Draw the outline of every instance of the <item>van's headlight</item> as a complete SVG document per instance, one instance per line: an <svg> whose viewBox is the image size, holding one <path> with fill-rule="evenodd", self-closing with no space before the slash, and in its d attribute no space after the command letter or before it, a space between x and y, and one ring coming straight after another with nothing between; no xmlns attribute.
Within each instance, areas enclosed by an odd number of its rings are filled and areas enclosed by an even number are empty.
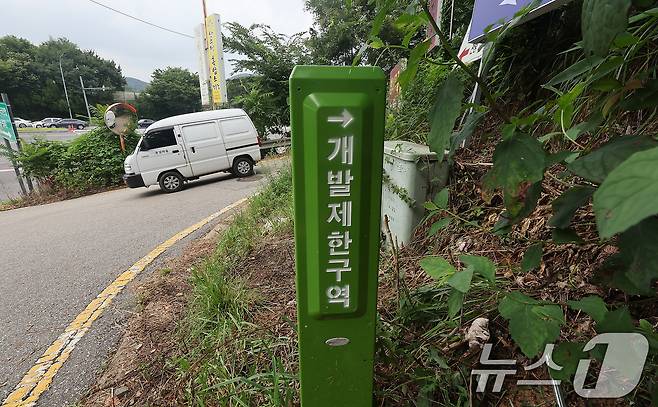
<svg viewBox="0 0 658 407"><path fill-rule="evenodd" d="M124 172L127 174L129 174L133 172L132 167L130 164L124 164Z"/></svg>

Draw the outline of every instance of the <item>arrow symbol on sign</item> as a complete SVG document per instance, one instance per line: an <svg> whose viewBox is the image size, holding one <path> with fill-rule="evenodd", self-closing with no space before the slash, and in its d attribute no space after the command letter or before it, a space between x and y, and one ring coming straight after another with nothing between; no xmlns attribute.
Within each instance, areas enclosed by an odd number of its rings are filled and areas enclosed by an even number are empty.
<svg viewBox="0 0 658 407"><path fill-rule="evenodd" d="M516 6L517 4L517 0L504 0L499 4L500 6L505 5L512 5Z"/></svg>
<svg viewBox="0 0 658 407"><path fill-rule="evenodd" d="M347 109L344 109L341 116L334 116L328 117L327 121L330 123L341 123L342 127L345 128L349 126L354 119L354 118L351 114Z"/></svg>

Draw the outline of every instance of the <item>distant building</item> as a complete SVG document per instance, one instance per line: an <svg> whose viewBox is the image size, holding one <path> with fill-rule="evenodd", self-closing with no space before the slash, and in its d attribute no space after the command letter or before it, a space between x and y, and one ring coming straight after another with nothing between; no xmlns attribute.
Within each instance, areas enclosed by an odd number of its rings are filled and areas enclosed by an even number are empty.
<svg viewBox="0 0 658 407"><path fill-rule="evenodd" d="M136 101L139 96L142 92L137 92L130 90L125 90L121 91L117 91L113 92L113 98L114 100L120 102L132 102Z"/></svg>

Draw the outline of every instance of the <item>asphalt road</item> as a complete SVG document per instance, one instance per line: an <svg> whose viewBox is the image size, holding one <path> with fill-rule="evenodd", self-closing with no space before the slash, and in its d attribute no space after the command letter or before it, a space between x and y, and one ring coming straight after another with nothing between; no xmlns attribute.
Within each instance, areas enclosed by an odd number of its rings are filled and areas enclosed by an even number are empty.
<svg viewBox="0 0 658 407"><path fill-rule="evenodd" d="M159 244L178 232L232 203L255 192L267 177L261 174L279 163L257 166L258 175L243 180L227 175L207 177L188 185L185 190L174 194L164 194L156 186L149 189L124 189L42 206L24 208L0 213L0 339L0 402L10 393L26 372L74 318L114 279ZM72 405L88 387L100 371L110 351L117 343L129 314L135 310L131 284L115 301L81 341L55 379L51 388L42 396L37 405L52 407ZM210 224L178 243L145 271L139 279L213 225Z"/></svg>
<svg viewBox="0 0 658 407"><path fill-rule="evenodd" d="M16 198L21 195L21 190L12 165L5 157L0 156L0 201ZM63 129L59 129L54 131L31 132L29 131L20 131L20 137L23 143L30 143L36 137L52 140L57 140L64 141L73 139L89 130L69 132ZM16 149L15 143L12 143L12 149ZM4 146L4 141L0 139L0 143Z"/></svg>

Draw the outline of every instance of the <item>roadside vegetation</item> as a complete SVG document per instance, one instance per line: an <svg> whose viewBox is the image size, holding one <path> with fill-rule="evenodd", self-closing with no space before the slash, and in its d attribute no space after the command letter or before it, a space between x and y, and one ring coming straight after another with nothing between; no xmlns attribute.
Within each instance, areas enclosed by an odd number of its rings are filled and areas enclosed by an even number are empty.
<svg viewBox="0 0 658 407"><path fill-rule="evenodd" d="M423 1L307 1L320 25L299 54L301 62L322 52L328 62L365 61L390 68L389 56L402 54L409 58L400 79L401 97L388 110L386 137L423 143L452 166L448 186L425 204L426 216L410 244L381 251L375 379L376 406L553 406L556 402L551 388L515 386L516 380L559 379L568 406L658 405L658 344L656 302L658 231L655 197L658 168L657 74L658 4L654 1L578 0L518 27L507 26L488 37L491 49L484 61L488 79L483 80L474 67L458 63L455 56L469 21L472 2L459 3L450 40L446 25L433 22ZM169 386L158 389L181 404L290 406L298 403L297 361L290 175L286 173L272 183L226 231L213 256L190 272L193 291L188 317L180 324L178 352L168 359ZM604 354L599 347L585 353L583 346L595 335L612 332L642 333L651 347L639 387L622 400L586 400L575 395L572 382L579 359L592 359L589 381L597 376ZM507 379L502 393L477 393L471 371L478 366L483 343L493 344L492 359L517 359L517 373ZM286 67L272 66L274 59L261 57L300 42L265 33L266 40L236 26L252 54L243 64L264 75L274 68L280 78L295 62L285 61ZM522 369L540 358L547 344L556 344L553 360L564 369ZM257 79L249 97L255 103L264 103L279 84ZM426 24L435 25L441 44L430 50ZM465 102L478 81L484 94L480 103ZM282 104L265 108L280 112L288 108Z"/></svg>
<svg viewBox="0 0 658 407"><path fill-rule="evenodd" d="M75 197L122 185L123 163L126 155L133 151L140 137L134 132L126 136L126 153L121 153L119 137L111 132L101 121L106 106L98 105L94 110L96 116L94 120L98 126L71 141L55 141L38 138L32 143L25 143L21 152L17 152L0 145L0 154L20 165L25 175L38 182L38 188L34 193L22 198L3 203L0 209L7 209Z"/></svg>
<svg viewBox="0 0 658 407"><path fill-rule="evenodd" d="M656 287L656 208L653 196L658 132L656 86L658 15L655 2L595 1L574 2L517 28L508 26L488 37L491 50L484 59L488 80L481 79L475 70L456 61L456 51L468 23L468 13L458 14L453 28L457 38L449 39L444 27L434 26L441 44L430 51L424 28L434 23L423 3L379 0L366 41L369 53L352 55L356 58L407 50L408 62L400 78L402 96L387 117L387 137L424 143L452 165L450 184L427 205L427 218L410 245L382 255L380 289L380 319L377 350L376 387L377 405L553 405L551 389L513 386L515 379L563 379L563 399L576 406L581 400L570 385L579 360L589 358L599 367L603 356L600 350L583 352L584 344L598 334L610 332L638 332L647 337L651 349L639 387L620 402L646 406L658 402ZM563 370L518 370L504 393L476 394L470 373L478 364L480 349L485 341L494 344L494 359L515 359L525 367L541 356L547 344L556 344L554 360ZM464 103L478 81L483 93L482 103ZM483 335L473 342L466 334L479 317ZM222 377L220 384L243 382L248 373ZM363 2L346 2L336 8L363 7ZM591 399L589 405L606 405ZM457 118L468 112L461 124Z"/></svg>
<svg viewBox="0 0 658 407"><path fill-rule="evenodd" d="M282 322L279 315L262 311L269 307L281 309L276 300L281 297L281 290L288 294L294 293L294 272L285 266L290 264L291 257L280 264L273 264L267 253L276 254L282 243L289 245L292 239L292 182L290 168L273 177L264 191L252 199L248 207L238 215L219 241L216 252L202 265L192 270L193 294L189 317L182 323L182 335L188 346L188 351L174 359L182 382L187 384L184 394L185 402L196 405L290 405L296 396L294 381L296 345L293 319L286 322L287 328L279 331L275 326ZM262 320L263 313L272 316L274 321ZM262 254L254 258L256 252Z"/></svg>

